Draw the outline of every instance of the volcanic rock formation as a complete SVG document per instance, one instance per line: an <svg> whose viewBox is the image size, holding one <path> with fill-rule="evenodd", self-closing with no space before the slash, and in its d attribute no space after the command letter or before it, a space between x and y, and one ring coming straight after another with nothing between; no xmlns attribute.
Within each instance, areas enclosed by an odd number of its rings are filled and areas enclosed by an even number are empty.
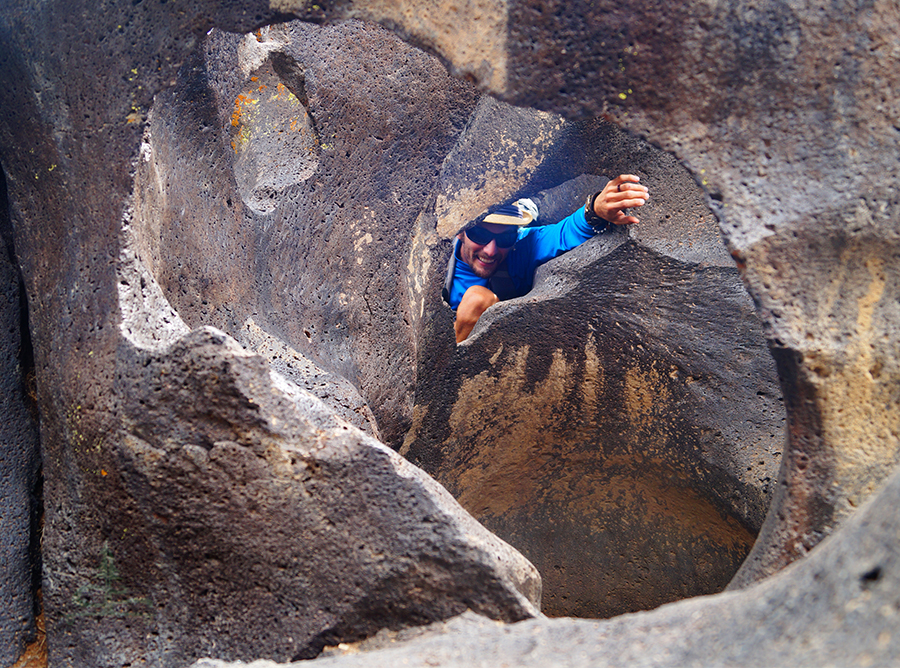
<svg viewBox="0 0 900 668"><path fill-rule="evenodd" d="M323 30L318 48L335 51L329 60L306 56L314 86L303 87L303 70L284 48L273 58L265 49L281 41L277 30L244 37L213 32L205 18L134 5L105 14L64 5L4 16L4 89L15 103L3 107L3 159L9 186L14 246L28 295L40 410L44 476L44 604L52 665L181 665L207 653L251 658L261 643L279 660L313 656L326 644L367 635L382 627L425 623L474 609L508 622L539 614L540 576L521 555L478 525L438 484L371 436L398 439L411 403L411 382L410 325L397 327L397 294L408 300L404 282L379 270L406 260L409 243L375 243L412 221L476 98L470 86L450 78L439 62L373 25L349 24L330 29L295 24L295 31ZM348 98L346 85L367 41L377 45L397 78L392 90L407 92L408 105L388 108L362 77ZM5 589L24 601L8 637L12 657L22 649L34 591ZM28 462L13 460L11 437L9 490L20 505L29 501ZM136 53L131 46L156 32L184 36L177 58L152 41ZM208 7L228 27L246 32L274 15L220 14ZM312 132L315 149L298 169L277 169L285 153L306 148ZM29 566L27 504L15 558ZM361 150L354 126L381 131L370 150ZM234 58L237 67L206 68L207 50ZM68 43L59 25L76 26L97 41ZM53 61L50 78L37 81L29 68ZM269 134L294 131L301 139L280 143ZM92 80L99 71L111 85L96 94ZM390 191L385 188L400 161L406 169ZM6 379L17 379L13 349ZM149 86L160 92L157 101L144 97ZM18 309L8 314L18 333ZM314 124L303 105L319 111ZM303 264L317 267L314 281Z"/></svg>
<svg viewBox="0 0 900 668"><path fill-rule="evenodd" d="M455 347L449 313L433 292L418 377L414 421L400 452L437 478L486 526L523 551L543 574L545 614L605 617L723 588L743 561L763 520L783 444L783 411L773 366L752 306L696 184L672 158L600 121L568 123L551 114L536 115L485 99L443 167L434 226L446 232L479 212L469 201L469 193L492 192L503 202L530 192L547 223L556 221L583 205L584 196L604 185L596 174L638 173L651 188L651 202L639 211L640 225L609 231L541 268L533 290L525 297L491 307L464 345ZM532 169L528 175L483 173L470 165L522 165L529 150ZM501 131L514 132L519 141L509 144L496 140Z"/></svg>
<svg viewBox="0 0 900 668"><path fill-rule="evenodd" d="M872 666L896 656L896 480L852 517L895 468L900 438L900 162L900 8L888 0L829 3L551 3L522 0L424 4L419 1L127 3L48 0L0 8L0 156L9 196L10 224L1 226L12 263L4 266L4 457L4 516L16 525L4 553L17 577L2 592L14 611L0 627L7 662L19 654L31 624L32 495L39 491L24 372L33 346L44 482L43 593L52 666L184 665L204 653L227 659L309 657L327 645L448 618L468 608L507 623L535 615L540 586L533 566L469 517L436 483L376 440L376 436L438 476L472 513L531 556L547 578L550 613L612 614L722 587L746 552L768 502L782 424L772 358L784 392L788 439L770 511L731 592L607 622L539 620L489 629L470 615L447 625L449 651L424 646L430 662L449 665L472 657L559 665L692 660L798 664L798 657L842 657ZM438 294L452 235L490 202L537 194L545 221L571 210L602 175L636 170L655 194L639 229L602 235L541 271L532 294L492 309L466 344L456 348ZM28 303L29 343L16 308L19 273ZM856 639L845 655L832 654L829 637ZM705 194L733 260L723 253ZM779 621L793 626L770 644ZM662 152L612 127L640 134ZM377 21L439 60L375 25Z"/></svg>

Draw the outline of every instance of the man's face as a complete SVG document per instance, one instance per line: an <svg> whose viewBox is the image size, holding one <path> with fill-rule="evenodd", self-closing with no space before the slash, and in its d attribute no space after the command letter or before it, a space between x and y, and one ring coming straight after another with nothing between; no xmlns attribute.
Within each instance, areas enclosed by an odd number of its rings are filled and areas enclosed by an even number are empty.
<svg viewBox="0 0 900 668"><path fill-rule="evenodd" d="M499 248L495 240L490 241L487 245L478 245L461 232L458 236L461 242L460 247L460 256L473 270L475 274L481 278L491 278L512 248ZM481 223L479 226L495 234L499 234L510 230L511 226L492 223Z"/></svg>

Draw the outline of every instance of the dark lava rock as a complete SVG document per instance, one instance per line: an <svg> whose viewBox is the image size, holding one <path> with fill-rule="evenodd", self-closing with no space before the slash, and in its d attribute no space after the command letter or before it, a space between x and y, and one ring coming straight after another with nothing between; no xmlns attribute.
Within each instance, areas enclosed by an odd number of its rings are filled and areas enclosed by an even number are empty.
<svg viewBox="0 0 900 668"><path fill-rule="evenodd" d="M443 618L472 607L507 622L534 615L540 599L540 578L529 563L462 513L447 492L387 448L349 427L316 399L278 378L263 358L248 352L221 332L203 327L160 351L122 347L118 373L124 429L108 476L102 476L95 494L129 499L119 514L128 534L97 547L114 550L122 579L130 589L113 600L118 609L136 615L117 630L125 637L165 627L170 638L141 655L162 665L176 665L176 658L207 653L248 656L263 643L272 657L314 657L322 646L372 633L379 628ZM69 632L87 639L117 626L93 598L74 613L85 618Z"/></svg>
<svg viewBox="0 0 900 668"><path fill-rule="evenodd" d="M22 287L13 249L5 182L0 173L0 312L0 466L0 568L3 578L0 588L0 666L13 665L27 643L35 639L36 588L39 584L40 563L39 544L39 478L40 456L34 400L27 396L27 377L33 379L28 338L22 319Z"/></svg>
<svg viewBox="0 0 900 668"><path fill-rule="evenodd" d="M9 188L16 253L27 296L40 410L45 484L44 582L51 656L60 665L120 665L127 661L175 665L207 642L211 651L264 652L245 629L267 638L259 618L285 618L298 631L278 651L308 653L346 633L370 633L386 613L352 593L304 618L295 599L264 588L295 568L290 561L243 560L261 526L283 526L294 541L299 520L274 510L308 482L286 475L292 464L271 447L274 419L295 417L287 451L311 452L321 439L374 463L367 476L407 470L402 462L206 324L252 348L254 327L310 361L309 379L337 373L359 389L387 443L413 445L430 428L439 446L456 423L440 412L465 403L412 407L417 369L451 369L472 398L513 389L527 398L544 443L558 438L574 471L582 439L623 458L620 489L626 491L643 453L666 459L630 507L669 508L688 499L689 513L747 532L758 517L768 459L737 477L741 455L717 447L733 433L715 402L760 360L752 346L728 364L716 363L726 330L707 341L689 329L711 320L713 304L739 332L755 329L730 269L680 246L686 230L610 235L587 244L540 277L533 295L494 310L468 345L456 349L437 294L451 234L439 221L466 202L467 169L445 161L477 103L472 85L451 81L433 59L365 23L258 29L292 15L317 21L363 18L381 21L502 99L573 117L592 114L630 129L677 157L703 189L754 302L784 387L789 439L773 507L736 585L749 585L803 556L844 521L850 530L783 574L756 587L606 623L558 621L547 643L561 660L639 664L660 652L672 662L798 663L797 656L884 664L896 655L895 525L878 503L860 521L852 514L896 466L900 452L898 223L899 219L897 3L574 3L492 0L476 3L367 2L113 3L49 0L0 9L0 158ZM500 169L498 196L552 188L583 175L615 174L593 158L567 168L554 150L574 136L548 118L522 115L508 147L484 155L546 156L530 175ZM443 563L428 582L444 593L425 611L395 610L408 624L454 613L474 580ZM243 536L205 523L216 503L195 504L186 487L216 492L217 469L252 484L230 488ZM473 568L498 585L492 602L513 619L523 614L520 568L495 573L475 546ZM556 407L601 405L567 375L598 389L599 369L612 390L601 423L535 405L544 396ZM542 620L523 644L471 645L494 664L529 653L541 663ZM336 518L360 516L365 490L336 484L356 461L350 456L320 469L329 489L353 489ZM501 342L500 333L565 334L549 358ZM579 491L577 471L571 486L573 517L602 511L627 495L593 501ZM411 502L412 521L444 551L458 544L430 528L429 506ZM659 421L659 397L677 399L693 420ZM475 486L489 491L497 456L471 468ZM244 582L208 570L227 555L244 569ZM184 637L193 604L213 634ZM358 399L341 387L335 402L368 423ZM502 414L485 416L499 432L525 428ZM215 606L215 597L265 605L255 610ZM768 415L777 393L751 385ZM446 498L415 472L424 499ZM617 318L608 318L586 295L602 295ZM446 387L423 386L433 398L456 391L453 377ZM675 334L702 354L666 347ZM486 100L475 119L490 119L498 107ZM541 470L518 445L505 451ZM536 152L514 147L522 136L538 142ZM297 149L308 153L290 165L279 158ZM773 437L750 415L749 432ZM410 501L399 473L395 493ZM685 300L696 289L710 304ZM667 308L683 332L670 332ZM635 311L625 292L644 299ZM161 490L177 474L171 498Z"/></svg>
<svg viewBox="0 0 900 668"><path fill-rule="evenodd" d="M146 223L141 252L174 308L189 326L214 325L252 348L248 326L262 330L326 371L348 380L369 406L385 442L398 446L411 418L418 319L416 270L410 270L414 223L428 203L441 165L474 107L476 96L471 86L450 78L439 62L378 27L355 22L324 28L296 22L241 36L213 31L202 52L184 64L175 87L161 94L153 108L137 178L136 207Z"/></svg>
<svg viewBox="0 0 900 668"><path fill-rule="evenodd" d="M380 270L407 258L409 245L376 242L395 235L395 220L413 221L474 98L469 85L452 82L438 63L380 28L356 24L330 29L297 27L305 61L285 53L232 80L212 81L203 55L219 43L239 51L241 38L207 33L216 26L246 33L277 16L267 8L209 5L176 12L168 4L117 4L102 11L86 4L60 3L0 12L2 102L0 153L14 214L14 241L28 297L41 417L45 488L44 599L50 657L54 666L180 665L212 651L235 658L252 658L263 642L271 656L284 660L315 655L323 645L366 635L381 627L420 624L475 609L507 622L538 614L541 580L531 564L471 519L432 479L341 418L342 414L374 434L373 412L396 438L411 390L410 348L377 338L382 329L408 341L411 324L397 326L398 303L410 300L405 282ZM254 143L253 131L290 131L297 104L309 104L320 139L318 182L310 183L308 169L257 175L261 154L278 154L279 141ZM243 155L230 144L235 97L220 106L217 96L253 83L258 75L274 86L276 99L254 119ZM391 90L407 94L407 107L392 107L420 120L414 131L382 102L347 50L367 58L376 50L401 74ZM351 172L344 161L366 136L371 145ZM332 408L272 371L274 367L332 401ZM219 329L205 327L211 319L274 361L248 351ZM333 375L337 372L369 389L365 402ZM373 353L397 362L396 375L381 373L389 361L368 362ZM296 62L310 62L303 94ZM369 345L350 346L361 331L373 334ZM279 90L275 77L285 77L293 91ZM335 56L324 61L315 48L333 49ZM308 32L330 35L311 46ZM267 196L287 198L270 211ZM424 142L424 127L433 127L434 142ZM322 270L316 279L307 271L310 261ZM183 114L178 101L195 98Z"/></svg>
<svg viewBox="0 0 900 668"><path fill-rule="evenodd" d="M626 615L607 621L537 619L506 626L469 613L426 629L400 633L383 633L358 645L335 649L312 664L318 668L386 668L402 665L448 668L494 667L500 665L563 668L722 666L814 667L819 666L893 666L900 651L897 617L900 606L900 557L896 543L900 522L895 509L900 500L900 475L894 475L871 501L807 557L777 575L744 590L679 602L650 612ZM204 659L192 668L239 668L243 665ZM257 668L275 668L275 664L261 661Z"/></svg>
<svg viewBox="0 0 900 668"><path fill-rule="evenodd" d="M743 280L755 301L785 389L789 439L778 493L763 533L735 584L746 584L772 573L801 556L851 514L900 461L900 361L898 234L900 227L900 166L898 162L900 66L896 37L900 6L889 2L813 4L737 2L551 2L486 0L476 12L457 2L424 11L416 0L398 3L368 2L336 6L330 17L357 16L381 22L442 55L453 71L466 75L503 100L569 116L602 115L679 157L703 186ZM285 11L304 4L296 0L278 0Z"/></svg>

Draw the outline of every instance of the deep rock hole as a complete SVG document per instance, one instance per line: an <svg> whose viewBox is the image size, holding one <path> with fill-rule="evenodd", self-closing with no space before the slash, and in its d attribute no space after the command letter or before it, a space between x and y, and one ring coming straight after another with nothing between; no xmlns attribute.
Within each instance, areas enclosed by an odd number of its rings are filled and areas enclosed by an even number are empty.
<svg viewBox="0 0 900 668"><path fill-rule="evenodd" d="M326 392L343 401L345 419L379 437L441 481L473 515L536 563L544 579L545 612L552 615L611 616L723 588L746 555L765 515L782 445L784 417L777 380L750 302L724 249L702 192L673 158L598 120L571 123L481 97L467 84L447 79L434 59L401 44L418 69L393 73L416 90L396 105L397 88L374 75L366 91L343 84L360 57L315 39L319 26L273 26L271 51L243 73L239 53L252 36L211 34L204 57L186 65L175 88L158 95L137 179L136 206L140 249L168 301L191 328L212 323L250 347L267 337L296 357L311 360L328 374ZM493 188L507 197L535 194L549 218L577 207L592 179L624 171L641 172L656 197L639 231L587 244L542 270L532 294L496 309L464 348L452 344L452 317L437 296L450 243L440 216L462 220L482 202L468 203L460 194ZM20 356L26 404L35 411L34 375L23 299ZM304 388L296 362L273 363L277 370ZM378 28L347 25L370 40L397 40ZM520 141L498 150L495 137L519 133ZM879 580L879 568L860 576L865 583ZM521 152L549 133L531 156ZM435 199L450 203L436 215ZM40 477L31 490L40 500ZM535 163L524 175L518 164Z"/></svg>
<svg viewBox="0 0 900 668"><path fill-rule="evenodd" d="M763 520L779 459L784 418L777 381L755 315L699 187L673 158L599 120L572 122L497 102L447 78L440 65L377 28L352 23L336 30L293 23L242 36L212 33L203 63L192 63L176 86L153 106L149 163L170 184L164 192L143 191L146 221L158 220L162 232L149 250L161 288L190 326L208 322L231 332L249 310L262 328L354 386L371 409L381 438L437 478L480 520L536 563L545 580L545 611L555 615L608 616L722 588L740 564ZM463 222L488 202L478 190L536 196L549 223L576 209L601 176L638 171L654 191L640 229L581 247L543 270L530 296L496 309L470 345L456 350L449 340L452 318L437 296L449 245L446 219ZM217 197L231 205L235 182L244 206L231 231L249 251L227 257L231 283L243 283L246 308L226 313L212 275L194 275L195 292L179 293L170 269L180 253L188 266L194 252L213 252ZM380 45L385 41L406 55L400 70L390 57L366 64L364 83L356 81L360 55L321 37L339 32ZM166 229L189 228L196 249L182 254L166 239ZM507 388L518 388L500 405L469 399ZM183 118L202 118L215 131L197 134ZM205 157L171 162L186 144ZM469 406L469 424L453 427L462 405ZM498 149L498 136L516 138ZM735 359L735 343L748 352Z"/></svg>

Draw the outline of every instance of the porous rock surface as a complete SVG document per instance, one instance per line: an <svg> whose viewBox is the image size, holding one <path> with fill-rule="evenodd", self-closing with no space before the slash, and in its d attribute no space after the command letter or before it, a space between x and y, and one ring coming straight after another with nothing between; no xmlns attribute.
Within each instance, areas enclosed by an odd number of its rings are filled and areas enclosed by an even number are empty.
<svg viewBox="0 0 900 668"><path fill-rule="evenodd" d="M774 504L762 534L734 585L748 584L802 556L852 512L896 465L900 454L900 361L898 254L900 247L900 165L896 158L900 141L900 41L900 7L891 0L843 1L829 4L782 1L767 3L654 2L545 3L528 0L452 3L423 11L420 3L343 2L336 13L381 21L443 55L453 71L465 74L504 100L566 115L601 114L678 156L705 188L731 252L759 311L785 390L789 440ZM444 47L441 37L461 27L471 31L485 47L475 52ZM491 26L471 19L481 11L493 15ZM283 10L305 6L296 0L278 0Z"/></svg>
<svg viewBox="0 0 900 668"><path fill-rule="evenodd" d="M10 188L16 247L27 290L37 367L47 490L45 549L51 655L63 665L104 665L97 656L126 657L130 632L66 632L66 612L89 606L98 566L108 575L143 545L109 509L127 483L126 438L142 413L121 394L140 373L134 364L210 335L243 360L221 334L197 328L211 323L250 346L240 333L254 326L359 388L389 443L395 444L413 421L411 370L402 383L379 376L383 362L447 364L457 349L423 350L413 333L420 324L437 329L432 278L447 251L421 233L437 227L417 205L404 208L404 192L427 197L436 182L400 177L413 191L395 191L389 186L400 165L363 152L354 167L368 179L343 181L336 161L329 181L316 184L310 166L386 137L371 133L340 145L343 132L319 133L321 155L304 135L287 143L311 151L301 165L253 173L266 156L285 147L279 140L252 138L256 126L310 132L332 119L354 119L364 108L335 93L370 81L369 73L333 70L335 82L315 103L310 80L288 57L263 58L261 67L193 92L222 100L189 117L201 140L164 162L156 192L197 204L164 182L168 170L183 165L175 184L207 196L215 225L189 224L194 207L152 205L153 216L141 216L141 197L154 201L139 161L165 150L166 136L154 123L166 113L151 103L163 86L219 74L205 68L201 40L214 25L245 33L288 12L313 20L363 17L380 21L445 58L454 72L469 76L502 98L553 112L603 114L679 156L705 189L760 313L786 392L790 440L772 512L739 584L765 577L808 551L846 518L894 467L898 452L897 274L898 8L887 0L812 6L795 3L595 3L477 2L421 7L419 2L341 2L333 6L282 0L274 3L195 3L181 11L145 2L90 6L75 2L22 3L2 11L0 155ZM331 207L353 195L361 183L376 183L363 195L393 212L398 203L414 233L409 245L366 266L347 296L366 303L367 318L343 317L339 284L294 285L274 274L260 281L189 247L218 248L247 268L245 225L282 255L272 266L334 261L333 231L348 228ZM736 613L723 644L758 651L753 619L768 618L779 602L763 597L763 586L665 609ZM895 635L877 625L883 610L821 595L823 576L797 579L800 599L839 626L858 610L860 623L880 630L855 644L870 663ZM401 309L366 292L384 272L400 256L420 262L400 285L410 294ZM409 139L408 146L433 148L418 178L437 171L475 100L472 90L436 145ZM279 78L300 103L344 112L307 119L291 98L265 101L253 92ZM324 195L298 203L306 215L289 221L270 200L314 188ZM125 601L135 609L119 623L139 635L149 613L142 591L131 589ZM683 617L655 640L660 653L692 641L691 626ZM177 660L176 622L155 631L149 651ZM632 239L600 239L582 252L600 258L641 246ZM372 324L407 340L406 346L358 344ZM128 335L119 327L130 319L121 293L130 289L154 303L136 313ZM498 309L468 350L487 344L509 310ZM887 598L897 591L892 579L864 564L862 582L884 582ZM298 223L316 252L304 253L285 241ZM789 637L786 647L802 653L820 634ZM257 63L260 48L245 39L246 51L234 64ZM547 275L544 294L570 294L569 287ZM247 297L266 285L276 286L267 302ZM597 630L594 624L562 621L557 628ZM881 545L887 556L896 552L895 529ZM244 160L233 175L214 161ZM351 396L338 402L368 421ZM271 410L293 392L277 386ZM436 207L452 201L452 191L435 193ZM851 538L860 543L872 528L863 523ZM134 463L132 481L153 478ZM241 96L271 117L235 104ZM154 465L156 446L146 449L145 467ZM653 331L646 311L633 322ZM776 582L787 582L807 564L801 563ZM344 269L370 256L341 258ZM214 132L221 151L205 153ZM351 40L336 38L335 49L353 48ZM359 204L350 219L370 214ZM169 265L168 252L183 253Z"/></svg>
<svg viewBox="0 0 900 668"><path fill-rule="evenodd" d="M175 86L159 94L150 116L136 180L135 209L148 223L139 237L144 257L173 306L190 327L210 323L253 348L258 331L353 385L344 398L345 413L357 413L357 425L373 428L372 413L384 442L398 445L410 421L414 391L417 313L409 306L417 294L416 273L408 271L413 240L409 232L427 202L441 164L474 107L477 96L471 87L450 77L437 61L378 27L354 22L323 28L296 21L243 36L214 31L180 71Z"/></svg>
<svg viewBox="0 0 900 668"><path fill-rule="evenodd" d="M407 259L410 243L380 244L372 255L361 250L393 232L396 219L413 222L443 157L476 100L470 86L451 79L437 61L376 26L296 27L298 31L321 30L322 41L306 40L305 71L284 48L273 58L240 36L208 32L218 26L245 34L277 16L265 7L208 5L179 13L159 4L116 4L101 12L88 3L48 3L0 11L3 92L0 155L9 188L15 246L27 293L40 408L45 500L43 596L50 661L55 666L183 665L205 654L249 659L261 648L278 660L315 656L323 645L364 636L382 627L427 623L472 609L508 622L539 614L540 575L520 554L481 527L436 482L366 433L397 439L411 406L412 348L381 340L380 328L408 341L410 324L397 325L410 290L399 277L379 270ZM408 93L407 106L383 104L377 84L339 59L360 48L388 59L397 79L387 88ZM318 134L316 182L309 168L257 175L261 154L277 160L281 148L303 148L313 127ZM230 54L240 65L235 71L206 69L207 50ZM377 126L377 148L363 151L355 134ZM257 135L281 131L302 135L284 145ZM305 280L304 263L320 263L317 281ZM269 207L273 197L291 200L278 211ZM336 52L329 61L315 53L316 46ZM418 118L414 137L402 114ZM244 95L267 85L270 97ZM263 45L269 33L258 32L248 39ZM393 360L397 375L377 373Z"/></svg>
<svg viewBox="0 0 900 668"><path fill-rule="evenodd" d="M153 622L142 630L165 627L169 637L143 656L159 665L174 665L181 657L213 652L246 657L263 643L272 656L307 658L339 640L369 634L384 626L441 618L475 607L489 616L510 621L535 615L540 598L540 578L530 564L460 511L450 495L386 447L361 435L313 398L270 371L265 359L245 350L222 332L201 327L161 351L123 346L119 356L118 385L124 426L114 471L131 498L121 513L128 532L137 532L127 556L129 589L144 597L129 596L121 605L149 615L141 606L156 601ZM95 632L88 620L73 631L89 637ZM103 629L111 623L98 614Z"/></svg>
<svg viewBox="0 0 900 668"><path fill-rule="evenodd" d="M743 591L696 598L668 605L651 612L624 615L610 621L538 619L507 626L469 613L425 630L382 634L358 645L336 648L310 665L320 668L387 668L399 665L490 668L500 665L572 668L628 666L648 667L727 666L893 666L900 651L897 616L900 603L900 562L895 540L900 528L896 507L900 500L900 476L894 475L879 494L804 560ZM191 668L240 668L244 665L205 659ZM252 668L276 668L274 663L260 661Z"/></svg>

